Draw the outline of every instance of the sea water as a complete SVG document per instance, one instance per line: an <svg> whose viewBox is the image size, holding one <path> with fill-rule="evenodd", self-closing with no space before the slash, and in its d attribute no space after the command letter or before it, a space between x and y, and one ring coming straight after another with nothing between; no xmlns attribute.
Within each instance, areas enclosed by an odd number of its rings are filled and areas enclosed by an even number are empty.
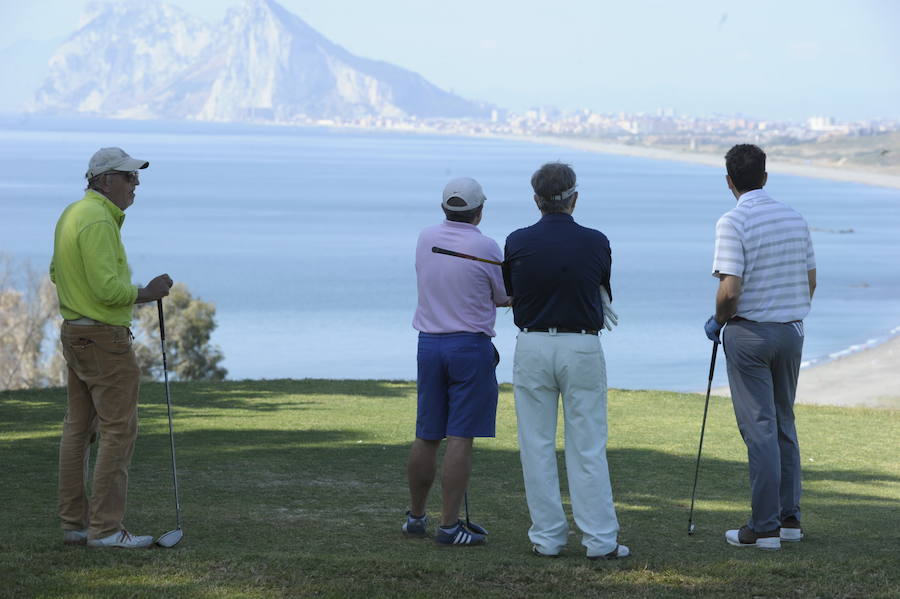
<svg viewBox="0 0 900 599"><path fill-rule="evenodd" d="M502 246L505 235L539 219L529 184L531 173L545 161L561 160L572 164L578 175L579 199L574 217L579 223L604 231L611 241L613 256L612 288L620 326L602 338L612 388L704 390L711 348L702 328L713 309L717 280L711 276L715 221L736 203L725 184L723 168L590 153L521 141L352 130L151 122L10 118L0 121L0 251L44 269L50 258L54 223L65 206L81 197L88 158L98 147L116 145L149 162L123 228L123 237L137 283L165 271L218 309L213 342L222 348L230 379L287 377L414 379L416 338L411 322L416 300L414 249L419 229L442 221L441 190L450 178L470 175L482 183L488 199L480 229ZM807 364L887 338L900 324L900 190L772 174L766 191L802 212L812 228L820 282L806 326L804 360ZM510 382L516 331L510 310L497 310L498 379ZM724 365L720 361L715 384L725 383Z"/></svg>

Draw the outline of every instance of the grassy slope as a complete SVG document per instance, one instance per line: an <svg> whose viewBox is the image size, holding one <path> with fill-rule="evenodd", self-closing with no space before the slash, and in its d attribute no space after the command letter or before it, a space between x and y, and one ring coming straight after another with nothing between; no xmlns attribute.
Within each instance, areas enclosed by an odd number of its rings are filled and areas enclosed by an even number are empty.
<svg viewBox="0 0 900 599"><path fill-rule="evenodd" d="M695 516L697 535L686 536L687 511L704 397L656 392L611 393L609 459L624 541L636 555L617 564L585 561L578 534L572 534L565 556L555 561L532 558L526 532L529 524L517 452L514 411L510 388L503 388L496 439L478 441L470 496L473 518L491 530L489 546L469 549L439 549L428 541L403 539L398 531L407 502L404 466L414 422L415 385L403 382L311 380L172 385L187 537L175 550L121 551L63 547L55 518L56 448L65 399L63 390L0 393L0 454L4 467L0 496L6 524L0 545L0 596L86 597L475 596L598 596L895 597L899 594L897 513L900 506L900 466L897 453L900 411L806 407L797 408L805 471L804 518L808 539L773 553L727 547L721 533L742 523L747 513L746 457L727 401L712 399ZM141 433L131 474L128 527L139 534L158 534L174 527L163 388L157 384L143 387ZM438 512L435 492L428 510Z"/></svg>

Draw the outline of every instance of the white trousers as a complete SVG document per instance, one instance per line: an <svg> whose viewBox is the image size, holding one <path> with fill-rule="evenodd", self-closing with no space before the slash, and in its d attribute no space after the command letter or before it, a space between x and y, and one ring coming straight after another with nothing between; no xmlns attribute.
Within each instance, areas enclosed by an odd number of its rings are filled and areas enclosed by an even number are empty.
<svg viewBox="0 0 900 599"><path fill-rule="evenodd" d="M569 527L562 506L556 456L556 441L558 398L562 395L565 426L565 462L575 523L583 533L582 540L589 556L603 555L617 548L618 524L613 503L606 452L607 436L607 385L605 361L598 335L521 332L517 337L513 379L521 459L528 506L532 521L528 536L543 554L556 554L567 544Z"/></svg>

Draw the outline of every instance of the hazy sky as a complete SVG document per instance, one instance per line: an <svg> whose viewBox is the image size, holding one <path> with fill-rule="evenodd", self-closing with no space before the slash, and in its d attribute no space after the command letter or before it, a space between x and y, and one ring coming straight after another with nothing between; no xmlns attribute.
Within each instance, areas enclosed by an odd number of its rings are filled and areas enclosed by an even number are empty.
<svg viewBox="0 0 900 599"><path fill-rule="evenodd" d="M387 61L420 73L434 83L470 98L518 110L541 105L609 111L651 112L663 106L685 114L739 113L760 118L800 120L813 115L831 115L843 120L900 116L900 0L745 0L613 1L591 0L456 0L447 3L424 0L284 0L280 3L336 43L361 56ZM56 43L75 30L86 0L1 0L0 77L20 83L0 90L0 109L8 110L21 103L41 80L42 68ZM214 23L238 0L169 0L194 14Z"/></svg>

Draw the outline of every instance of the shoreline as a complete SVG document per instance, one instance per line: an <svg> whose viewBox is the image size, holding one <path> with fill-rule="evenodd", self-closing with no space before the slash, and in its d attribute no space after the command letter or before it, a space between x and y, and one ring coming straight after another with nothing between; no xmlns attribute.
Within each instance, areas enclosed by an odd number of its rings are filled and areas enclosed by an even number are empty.
<svg viewBox="0 0 900 599"><path fill-rule="evenodd" d="M724 155L639 145L631 145L601 140L547 135L519 135L487 132L482 133L440 130L366 127L353 125L297 124L262 122L174 121L164 120L160 122L202 125L243 125L254 127L308 128L337 131L354 130L368 132L383 132L401 134L446 136L481 139L494 139L555 146L593 153L633 157L672 162L680 162L721 168L724 175ZM900 174L892 174L811 163L802 163L775 158L767 161L767 172L842 182L850 182L900 190ZM17 112L0 112L0 130L3 118L18 121L42 115ZM156 119L134 119L87 117L102 122L125 123L129 122L152 123ZM71 117L74 121L79 117Z"/></svg>
<svg viewBox="0 0 900 599"><path fill-rule="evenodd" d="M900 357L900 334L875 345L844 355L838 355L844 348L834 353L834 359L824 359L801 370L797 399L798 403L812 403L830 405L882 406L900 409ZM634 157L654 160L696 164L718 168L724 173L724 158L719 155L613 143L598 140L545 136L528 136L503 134L397 130L355 128L363 131L402 134L444 135L474 139L491 139L553 146L594 153ZM777 161L769 162L769 171L797 176L837 181L858 183L900 190L900 176ZM318 129L331 130L349 129L330 126L311 126ZM729 395L726 387L712 390L717 395Z"/></svg>
<svg viewBox="0 0 900 599"><path fill-rule="evenodd" d="M724 156L706 153L696 153L644 146L634 146L587 139L579 139L550 136L523 136L486 134L479 137L536 143L595 153L644 158L653 160L681 162L722 168L724 175ZM836 168L813 164L802 164L776 159L767 161L767 172L842 182L850 182L894 189L900 189L900 175L893 175L860 170Z"/></svg>
<svg viewBox="0 0 900 599"><path fill-rule="evenodd" d="M480 139L495 139L555 146L593 153L633 157L672 162L680 162L722 168L724 175L724 155L618 143L599 140L545 135L521 135L421 129L362 127L363 126L312 124L295 125L284 123L258 122L243 123L239 122L195 121L161 121L168 123L207 125L245 125L253 127L294 127L341 131L352 130L370 132L385 132L403 134L450 136ZM814 163L805 164L776 158L767 161L767 171L773 173L843 182L850 182L900 190L900 175L823 165ZM3 118L19 121L40 115L15 112L0 112L0 130ZM130 119L89 117L96 120L117 123L129 122L150 123L156 119Z"/></svg>
<svg viewBox="0 0 900 599"><path fill-rule="evenodd" d="M814 364L800 370L796 399L796 403L802 405L828 405L832 406L900 409L900 335L895 335L882 343L823 362ZM726 386L713 388L710 394L730 398L730 389Z"/></svg>
<svg viewBox="0 0 900 599"><path fill-rule="evenodd" d="M855 351L839 350L834 358L814 363L801 369L795 403L803 405L851 406L900 409L900 336L895 329L887 339L875 345ZM712 154L680 152L672 150L548 136L508 136L490 135L486 137L543 144L596 153L636 157L657 160L683 162L724 168L724 158ZM768 172L843 182L852 182L900 190L900 176L793 163L775 160L767 163ZM726 386L714 388L711 393L718 396L730 397L730 390Z"/></svg>

